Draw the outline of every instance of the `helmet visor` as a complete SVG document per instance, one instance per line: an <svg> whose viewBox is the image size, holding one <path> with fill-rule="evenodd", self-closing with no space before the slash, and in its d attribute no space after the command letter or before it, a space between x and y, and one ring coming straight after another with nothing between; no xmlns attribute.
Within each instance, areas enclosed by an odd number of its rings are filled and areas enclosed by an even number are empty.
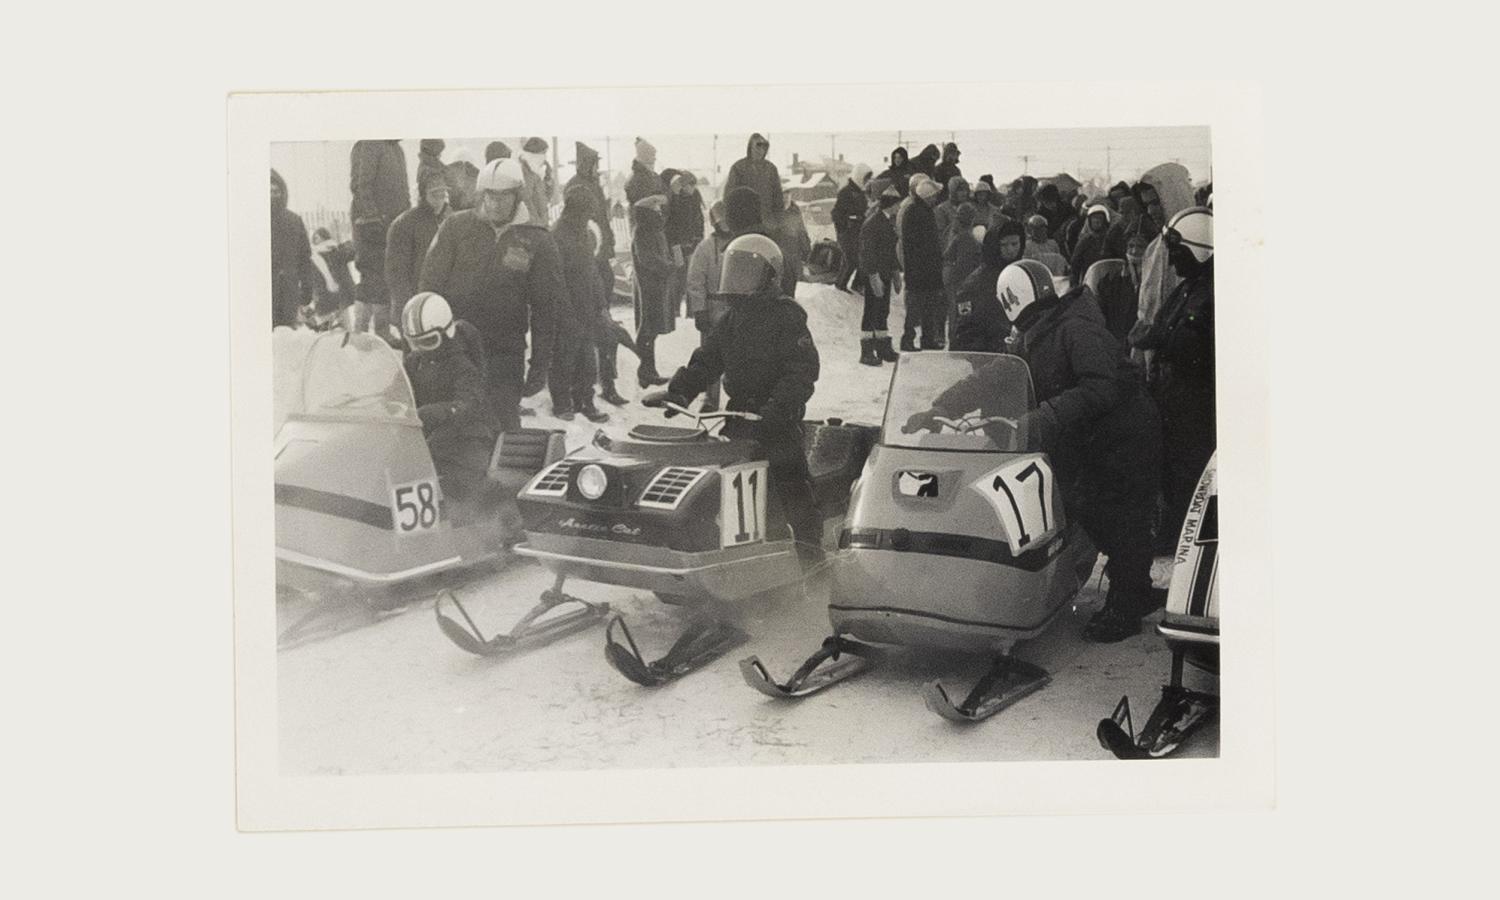
<svg viewBox="0 0 1500 900"><path fill-rule="evenodd" d="M757 253L741 251L731 251L726 253L722 266L719 293L731 295L756 295L764 292L773 285L774 268L767 258Z"/></svg>

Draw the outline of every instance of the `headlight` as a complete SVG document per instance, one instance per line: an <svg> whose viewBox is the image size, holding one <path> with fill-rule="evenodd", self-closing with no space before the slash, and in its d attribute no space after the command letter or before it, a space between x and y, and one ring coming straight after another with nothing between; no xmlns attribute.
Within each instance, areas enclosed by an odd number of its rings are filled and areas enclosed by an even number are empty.
<svg viewBox="0 0 1500 900"><path fill-rule="evenodd" d="M583 467L579 472L577 479L577 485L580 493L589 500L596 500L604 494L608 486L608 478L605 471L599 466L591 464Z"/></svg>

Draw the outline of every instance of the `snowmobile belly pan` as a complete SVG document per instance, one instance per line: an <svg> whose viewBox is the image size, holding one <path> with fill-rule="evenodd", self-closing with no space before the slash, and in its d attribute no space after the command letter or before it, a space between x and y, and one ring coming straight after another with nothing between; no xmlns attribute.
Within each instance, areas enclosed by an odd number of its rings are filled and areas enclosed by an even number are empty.
<svg viewBox="0 0 1500 900"><path fill-rule="evenodd" d="M770 541L755 545L697 553L690 553L646 545L632 545L599 539L530 532L526 541L512 548L516 554L534 558L552 572L586 580L673 594L731 600L740 600L799 580L803 573L791 540Z"/></svg>

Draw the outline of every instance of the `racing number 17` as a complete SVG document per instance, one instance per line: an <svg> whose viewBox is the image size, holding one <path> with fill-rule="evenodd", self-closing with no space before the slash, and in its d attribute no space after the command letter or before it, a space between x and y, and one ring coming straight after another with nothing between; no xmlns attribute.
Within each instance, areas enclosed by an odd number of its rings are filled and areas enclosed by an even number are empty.
<svg viewBox="0 0 1500 900"><path fill-rule="evenodd" d="M1022 465L1003 468L992 473L988 485L993 504L1007 525L1013 552L1019 552L1039 536L1044 535L1053 527L1050 514L1051 497L1048 483L1049 467L1042 460L1030 459ZM1015 526L1013 530L1009 527L1012 521Z"/></svg>

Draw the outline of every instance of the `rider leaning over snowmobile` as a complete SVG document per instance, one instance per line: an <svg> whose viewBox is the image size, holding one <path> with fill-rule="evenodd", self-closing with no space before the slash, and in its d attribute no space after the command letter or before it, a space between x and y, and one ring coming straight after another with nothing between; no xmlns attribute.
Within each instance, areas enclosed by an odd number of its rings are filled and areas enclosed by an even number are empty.
<svg viewBox="0 0 1500 900"><path fill-rule="evenodd" d="M411 352L403 359L428 445L445 497L460 502L476 494L484 488L491 450L495 440L485 397L483 353L478 333L466 322L456 321L446 300L434 292L420 292L409 300L402 310L400 326Z"/></svg>
<svg viewBox="0 0 1500 900"><path fill-rule="evenodd" d="M805 566L821 560L822 515L815 503L802 443L801 422L819 374L819 356L807 324L806 312L793 299L780 292L783 258L774 240L761 234L746 234L732 240L724 250L719 291L728 300L728 311L665 389L645 396L643 404L658 407L665 401L684 407L722 374L727 410L758 413L762 420L728 419L722 433L729 438L752 438L761 445Z"/></svg>
<svg viewBox="0 0 1500 900"><path fill-rule="evenodd" d="M1157 605L1151 583L1151 527L1161 467L1161 440L1157 413L1138 369L1107 330L1093 296L1081 284L1059 299L1054 290L1050 270L1035 260L1022 260L1004 268L995 289L1005 314L1022 334L1021 351L1031 370L1039 406L1019 424L1029 447L1048 453L1070 513L1078 517L1093 543L1107 556L1106 570L1110 583L1104 608L1091 619L1083 633L1092 641L1115 642L1138 633L1140 619ZM941 394L930 411L915 413L906 425L908 431L933 427L933 416L955 417L982 406L989 391L985 379L990 370L982 369Z"/></svg>

